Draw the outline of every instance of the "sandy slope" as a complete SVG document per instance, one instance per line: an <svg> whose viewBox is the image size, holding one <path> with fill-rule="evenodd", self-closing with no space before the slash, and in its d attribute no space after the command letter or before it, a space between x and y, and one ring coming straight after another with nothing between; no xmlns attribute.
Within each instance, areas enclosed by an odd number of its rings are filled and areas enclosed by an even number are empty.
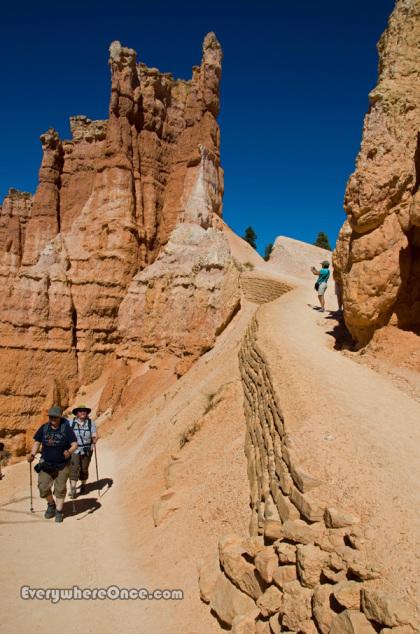
<svg viewBox="0 0 420 634"><path fill-rule="evenodd" d="M300 287L273 303L264 305L258 313L258 343L266 354L275 382L288 431L303 465L310 473L325 483L315 491L317 499L327 505L341 507L358 516L366 533L366 546L369 556L382 567L387 580L385 586L390 593L405 599L413 608L419 604L418 588L419 560L415 554L420 552L420 529L418 511L420 504L419 478L420 474L420 404L401 390L388 378L383 377L334 350L334 333L338 326L337 318L332 312L320 313L312 307L314 295L310 290ZM330 291L326 306L334 309L335 300Z"/></svg>
<svg viewBox="0 0 420 634"><path fill-rule="evenodd" d="M266 352L274 376L287 426L308 469L326 482L318 491L329 503L336 502L359 515L368 528L366 536L373 556L383 562L392 588L413 602L416 567L416 511L419 507L418 490L420 404L396 388L392 382L334 350L331 332L336 324L327 312L323 317L314 309L311 277L294 290L264 307L247 302L210 351L177 383L170 385L151 403L140 405L113 423L116 430L100 443L100 476L113 479L113 485L97 502L94 491L76 503L80 510L93 510L68 517L61 527L42 519L43 503L36 499L36 515L28 513L28 464L21 464L5 469L6 477L0 484L0 535L3 548L0 590L4 606L0 627L1 632L71 632L75 625L88 632L120 630L148 634L172 632L188 634L220 632L220 628L198 596L196 567L199 557L216 554L218 537L228 532L247 533L249 517L241 385L236 354L249 319L258 308L258 341ZM183 588L184 601L67 602L57 606L41 602L25 602L18 597L22 583L37 587L68 586L75 584L88 587L114 585L154 588ZM160 510L168 512L156 528L153 522L152 505L160 502ZM327 290L327 307L336 308L331 288ZM170 481L165 481L165 467L175 462ZM189 441L181 448L180 440L188 430ZM265 265L255 262L257 275ZM84 400L97 394L96 387ZM160 499L166 489L167 501Z"/></svg>
<svg viewBox="0 0 420 634"><path fill-rule="evenodd" d="M10 633L26 631L73 632L72 620L88 632L121 630L128 633L181 632L185 634L196 634L198 619L202 632L220 632L219 626L199 598L197 580L197 562L201 556L216 554L218 537L227 532L246 533L248 528L248 486L243 448L244 430L242 395L237 356L243 332L256 307L248 303L220 337L216 348L205 355L187 375L152 402L115 423L117 430L99 443L100 477L112 478L113 484L100 499L94 491L76 502L78 515L69 515L61 526L43 519L44 503L35 497L35 515L29 512L28 483L28 465L23 463L5 469L6 476L0 486L0 536L3 547L2 569L8 572L0 577L0 593L8 608L0 623L0 631ZM42 602L24 601L18 596L22 584L38 587L106 587L111 584L127 587L182 589L185 595L182 601L99 601L67 602L57 606ZM153 524L152 507L165 489L164 471L173 454L178 456L176 476L171 486L175 493L173 501L178 510L171 512L157 528ZM198 427L190 441L180 450L182 432L192 427ZM93 391L84 396L86 401L94 400L98 389L96 384ZM72 514L72 504L67 502L67 512Z"/></svg>

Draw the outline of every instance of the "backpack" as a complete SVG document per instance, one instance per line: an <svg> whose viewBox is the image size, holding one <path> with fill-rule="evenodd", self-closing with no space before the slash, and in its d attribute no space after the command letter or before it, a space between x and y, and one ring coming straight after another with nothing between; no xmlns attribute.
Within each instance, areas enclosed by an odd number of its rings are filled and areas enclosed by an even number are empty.
<svg viewBox="0 0 420 634"><path fill-rule="evenodd" d="M91 442L87 445L83 441L82 435L80 435L81 443L83 444L79 445L79 441L77 446L82 448L82 450L83 454L88 453L91 451L92 434L92 422L90 418L87 418L88 424L88 431L90 435ZM71 429L74 431L76 422L75 423L75 419L73 419L70 424ZM80 430L80 426L78 425L79 430Z"/></svg>

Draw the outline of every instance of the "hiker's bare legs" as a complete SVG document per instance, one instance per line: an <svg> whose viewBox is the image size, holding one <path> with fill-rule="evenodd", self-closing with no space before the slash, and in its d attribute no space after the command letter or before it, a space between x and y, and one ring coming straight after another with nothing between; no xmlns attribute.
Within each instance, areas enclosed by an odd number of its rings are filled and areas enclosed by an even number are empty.
<svg viewBox="0 0 420 634"><path fill-rule="evenodd" d="M325 308L325 300L324 295L318 295L318 297L322 311L323 310L324 312Z"/></svg>

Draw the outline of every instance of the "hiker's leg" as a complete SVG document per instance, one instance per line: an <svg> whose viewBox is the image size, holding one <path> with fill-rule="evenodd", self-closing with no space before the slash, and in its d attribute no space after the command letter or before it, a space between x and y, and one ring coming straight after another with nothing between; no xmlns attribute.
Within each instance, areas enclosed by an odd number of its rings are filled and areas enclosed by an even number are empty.
<svg viewBox="0 0 420 634"><path fill-rule="evenodd" d="M79 476L83 486L84 485L85 485L87 480L88 480L89 475L88 471L91 458L91 454L89 452L89 454L81 456L80 465L80 474Z"/></svg>
<svg viewBox="0 0 420 634"><path fill-rule="evenodd" d="M318 293L318 297L321 307L321 308L322 313L325 309L325 299L324 297L327 285L324 282L319 285Z"/></svg>
<svg viewBox="0 0 420 634"><path fill-rule="evenodd" d="M54 503L54 500L51 489L53 483L53 479L50 474L46 473L45 471L41 471L38 475L38 486L40 497L47 500L47 502L51 504Z"/></svg>
<svg viewBox="0 0 420 634"><path fill-rule="evenodd" d="M78 453L73 453L71 457L69 472L71 490L74 494L76 489L78 478L79 480L81 462L80 461L81 457Z"/></svg>
<svg viewBox="0 0 420 634"><path fill-rule="evenodd" d="M69 475L69 465L60 470L54 482L54 493L56 500L57 511L61 512L62 511L65 498L66 494L66 485Z"/></svg>
<svg viewBox="0 0 420 634"><path fill-rule="evenodd" d="M47 503L47 508L44 514L45 519L50 519L54 517L56 513L56 506L54 498L52 494L51 490L53 479L49 473L42 471L38 475L38 486L41 498L46 499Z"/></svg>

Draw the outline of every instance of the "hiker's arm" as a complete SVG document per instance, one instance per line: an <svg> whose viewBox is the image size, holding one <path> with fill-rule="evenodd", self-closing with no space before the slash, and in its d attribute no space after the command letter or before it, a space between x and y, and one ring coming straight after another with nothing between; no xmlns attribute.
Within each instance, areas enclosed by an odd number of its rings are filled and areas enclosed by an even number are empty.
<svg viewBox="0 0 420 634"><path fill-rule="evenodd" d="M32 462L34 460L35 456L38 452L40 448L41 443L37 441L35 441L32 447L32 448L31 452L27 455L27 458L28 462Z"/></svg>
<svg viewBox="0 0 420 634"><path fill-rule="evenodd" d="M311 270L314 275L319 275L320 273L321 272L314 267L311 267Z"/></svg>
<svg viewBox="0 0 420 634"><path fill-rule="evenodd" d="M64 454L66 458L69 458L76 450L78 446L77 442L72 442L69 449L64 451Z"/></svg>

